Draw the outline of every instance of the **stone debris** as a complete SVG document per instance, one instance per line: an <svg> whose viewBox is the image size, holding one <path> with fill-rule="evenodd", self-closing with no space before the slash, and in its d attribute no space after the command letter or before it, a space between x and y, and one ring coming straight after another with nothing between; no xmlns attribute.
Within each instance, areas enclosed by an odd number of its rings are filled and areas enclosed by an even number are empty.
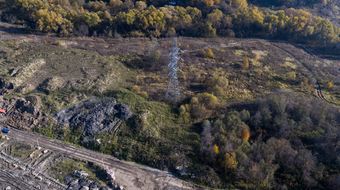
<svg viewBox="0 0 340 190"><path fill-rule="evenodd" d="M93 136L98 133L108 131L114 131L120 125L123 120L129 119L132 115L132 113L127 105L117 104L116 100L112 98L103 98L101 99L93 98L82 102L70 108L61 111L57 113L56 118L59 124L66 125L72 128L83 127L83 136Z"/></svg>
<svg viewBox="0 0 340 190"><path fill-rule="evenodd" d="M5 99L0 96L1 101L0 103L0 107L6 111L4 119L3 117L4 123L14 127L21 128L31 128L38 125L39 124L43 124L45 120L43 115L41 112L41 101L39 97L37 96L28 96L23 98L19 97L13 97L9 99Z"/></svg>
<svg viewBox="0 0 340 190"><path fill-rule="evenodd" d="M92 180L88 179L88 175L85 171L81 171L75 170L72 175L69 175L65 177L65 182L67 185L67 190L123 190L124 188L116 183L112 178L108 177L109 182L108 182L107 186L100 185L99 183Z"/></svg>

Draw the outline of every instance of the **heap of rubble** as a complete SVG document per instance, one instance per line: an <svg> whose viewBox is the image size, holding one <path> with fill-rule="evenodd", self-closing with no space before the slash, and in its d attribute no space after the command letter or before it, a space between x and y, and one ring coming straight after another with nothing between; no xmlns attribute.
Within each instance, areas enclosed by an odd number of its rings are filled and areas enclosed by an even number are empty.
<svg viewBox="0 0 340 190"><path fill-rule="evenodd" d="M82 102L70 108L61 111L57 113L56 118L59 124L66 125L72 128L83 127L83 136L92 136L98 133L102 132L113 131L119 126L121 122L128 119L132 116L132 112L130 111L129 107L123 104L117 104L115 99L111 98L104 98L100 99L96 98L93 98Z"/></svg>
<svg viewBox="0 0 340 190"><path fill-rule="evenodd" d="M70 175L65 177L65 183L68 185L67 190L112 190L121 190L125 189L123 187L118 185L114 180L110 178L109 181L108 186L102 186L100 185L96 182L89 179L88 178L88 174L85 172L76 170Z"/></svg>
<svg viewBox="0 0 340 190"><path fill-rule="evenodd" d="M37 96L16 97L4 98L3 95L13 90L14 89L14 85L0 78L0 108L6 111L5 116L3 119L6 124L19 128L31 128L36 126L44 120L43 115L40 110L41 108L41 99Z"/></svg>

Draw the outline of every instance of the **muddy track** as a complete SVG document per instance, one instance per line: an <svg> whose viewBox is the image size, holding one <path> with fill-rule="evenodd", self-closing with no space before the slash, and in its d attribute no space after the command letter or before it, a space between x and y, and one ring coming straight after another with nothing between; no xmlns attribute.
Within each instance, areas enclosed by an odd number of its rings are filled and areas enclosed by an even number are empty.
<svg viewBox="0 0 340 190"><path fill-rule="evenodd" d="M294 58L294 60L307 70L309 73L308 72L308 77L314 84L314 86L316 93L315 95L319 98L329 103L333 103L329 101L328 101L323 94L321 86L319 82L319 78L318 74L317 74L305 63L299 60L299 58L297 58L295 54L285 48L282 47L278 45L274 42L275 43L269 43L276 48L278 48L283 51L285 52L290 56ZM311 54L307 52L308 53L310 57L309 58L310 60L317 59L317 56Z"/></svg>

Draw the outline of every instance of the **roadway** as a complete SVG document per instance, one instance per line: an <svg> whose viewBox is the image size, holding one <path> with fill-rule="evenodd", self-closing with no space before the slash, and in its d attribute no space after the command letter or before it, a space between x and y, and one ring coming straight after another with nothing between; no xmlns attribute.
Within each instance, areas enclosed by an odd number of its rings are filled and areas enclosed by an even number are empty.
<svg viewBox="0 0 340 190"><path fill-rule="evenodd" d="M105 167L111 168L115 173L116 182L124 187L129 190L139 190L143 189L147 190L158 189L174 190L181 189L198 189L194 185L179 179L173 176L167 172L145 166L137 164L132 162L122 161L112 156L93 151L83 148L74 146L63 142L58 140L50 139L41 135L34 133L26 131L10 128L9 138L31 144L37 144L39 141L39 145L52 151L61 153L73 158L85 161L89 161Z"/></svg>

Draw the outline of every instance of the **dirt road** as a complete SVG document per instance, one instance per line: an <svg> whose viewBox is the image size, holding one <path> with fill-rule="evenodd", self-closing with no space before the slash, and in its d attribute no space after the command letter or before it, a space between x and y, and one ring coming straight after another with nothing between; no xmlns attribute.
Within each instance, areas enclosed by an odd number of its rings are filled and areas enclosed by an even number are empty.
<svg viewBox="0 0 340 190"><path fill-rule="evenodd" d="M18 141L22 141L26 143L35 144L39 141L39 145L50 150L64 154L70 157L82 160L96 163L106 167L110 167L115 173L116 180L119 184L124 186L127 190L139 190L143 189L147 190L160 189L172 190L179 189L198 189L191 184L176 178L167 172L136 164L131 162L122 161L110 156L82 148L73 146L62 142L57 140L53 140L34 133L23 131L11 128L11 133L10 131L9 137Z"/></svg>

